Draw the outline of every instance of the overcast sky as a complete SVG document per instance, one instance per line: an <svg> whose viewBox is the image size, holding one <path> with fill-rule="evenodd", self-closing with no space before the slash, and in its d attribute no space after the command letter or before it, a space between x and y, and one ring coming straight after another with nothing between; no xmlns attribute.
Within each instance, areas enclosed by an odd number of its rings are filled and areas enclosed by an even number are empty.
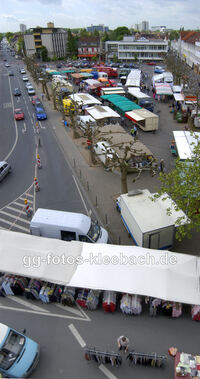
<svg viewBox="0 0 200 379"><path fill-rule="evenodd" d="M25 24L27 28L39 26L46 26L47 22L54 22L55 27L75 28L78 27L82 28L92 25L103 24L113 29L119 26L125 26L130 27L145 20L149 22L149 26L165 25L167 28L178 29L183 26L185 30L199 28L200 24L200 19L199 0L196 1L188 0L103 0L0 0L0 32L5 32L9 31L14 32L19 30L19 23Z"/></svg>

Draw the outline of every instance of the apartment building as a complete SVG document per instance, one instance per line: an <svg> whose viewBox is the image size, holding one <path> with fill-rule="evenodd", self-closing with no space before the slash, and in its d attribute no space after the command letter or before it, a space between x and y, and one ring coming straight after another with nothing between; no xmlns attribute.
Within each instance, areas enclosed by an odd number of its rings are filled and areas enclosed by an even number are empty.
<svg viewBox="0 0 200 379"><path fill-rule="evenodd" d="M180 58L184 60L190 67L195 68L195 70L199 72L200 70L200 32L194 31L182 31L178 40L172 41L171 46L171 48L177 52Z"/></svg>
<svg viewBox="0 0 200 379"><path fill-rule="evenodd" d="M66 56L67 44L67 32L60 28L55 28L53 23L47 23L47 27L39 27L31 29L31 33L25 34L24 36L25 48L27 57L37 53L39 56L41 47L44 46L47 48L49 58L53 58L55 56L59 58Z"/></svg>
<svg viewBox="0 0 200 379"><path fill-rule="evenodd" d="M158 39L148 39L143 37L135 38L135 36L125 36L122 41L105 41L105 48L106 60L112 60L114 56L117 56L118 60L129 62L133 61L137 58L138 61L159 61L163 60L168 50L168 43L166 40Z"/></svg>

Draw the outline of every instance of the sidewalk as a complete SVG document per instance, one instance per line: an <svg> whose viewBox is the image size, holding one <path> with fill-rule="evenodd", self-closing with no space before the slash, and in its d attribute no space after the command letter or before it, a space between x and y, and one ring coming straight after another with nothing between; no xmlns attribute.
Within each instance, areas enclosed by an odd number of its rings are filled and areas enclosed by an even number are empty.
<svg viewBox="0 0 200 379"><path fill-rule="evenodd" d="M83 138L74 140L72 137L72 131L69 127L65 127L63 122L61 114L53 109L53 103L45 98L43 102L48 112L49 117L48 121L51 126L66 159L76 174L78 180L82 185L87 197L89 198L99 217L102 225L108 230L112 244L130 245L134 245L133 241L129 236L121 220L120 213L116 210L115 201L116 197L121 193L121 185L120 174L106 171L101 165L93 166L90 165L89 154L86 143L83 144ZM160 119L159 129L156 134L150 133L146 133L139 131L139 137L152 151L158 159L165 158L167 172L174 167L174 157L172 157L169 146L171 140L173 139L172 130L183 130L185 124L179 124L173 120L173 116L169 112L169 105L160 103L156 106L161 112L159 113ZM149 172L143 172L139 180L133 183L134 174L128 174L128 190L141 189L147 188L152 192L156 192L160 185L157 174L154 178ZM196 253L198 244L198 236L195 236L194 241L188 240L180 242L175 242L173 250L187 253L191 252ZM38 86L38 89L41 93L41 89Z"/></svg>

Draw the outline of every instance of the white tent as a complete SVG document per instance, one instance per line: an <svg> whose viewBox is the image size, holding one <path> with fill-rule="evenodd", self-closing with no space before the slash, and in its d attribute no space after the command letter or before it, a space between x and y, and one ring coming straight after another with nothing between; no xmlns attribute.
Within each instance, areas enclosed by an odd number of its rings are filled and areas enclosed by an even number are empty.
<svg viewBox="0 0 200 379"><path fill-rule="evenodd" d="M178 155L180 160L192 159L194 147L199 143L200 139L200 133L198 132L196 132L192 134L191 133L190 131L173 131L174 139L176 144L177 152L178 150Z"/></svg>
<svg viewBox="0 0 200 379"><path fill-rule="evenodd" d="M125 86L127 87L131 86L129 87L140 87L141 75L141 70L137 69L132 69L134 70L131 70L128 76L127 77L127 78Z"/></svg>
<svg viewBox="0 0 200 379"><path fill-rule="evenodd" d="M98 105L91 107L87 108L87 113L96 120L98 120L108 118L120 118L120 115L114 111L109 107L107 106Z"/></svg>
<svg viewBox="0 0 200 379"><path fill-rule="evenodd" d="M94 97L87 93L76 93L69 96L69 98L70 98L74 101L79 105L84 106L88 105L101 104L101 101L100 101Z"/></svg>
<svg viewBox="0 0 200 379"><path fill-rule="evenodd" d="M171 87L168 83L155 83L155 88L157 96L158 95L173 95L173 93Z"/></svg>
<svg viewBox="0 0 200 379"><path fill-rule="evenodd" d="M156 297L167 300L191 304L200 304L200 257L166 251L162 251L132 246L124 246L105 244L92 244L77 242L68 242L54 239L39 237L8 231L0 230L0 271L29 277L36 278L54 283L76 287L116 291L134 294Z"/></svg>

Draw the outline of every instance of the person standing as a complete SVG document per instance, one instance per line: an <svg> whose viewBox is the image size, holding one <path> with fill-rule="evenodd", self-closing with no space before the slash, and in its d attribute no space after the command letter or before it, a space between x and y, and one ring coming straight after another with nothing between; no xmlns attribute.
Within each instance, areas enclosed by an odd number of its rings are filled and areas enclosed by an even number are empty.
<svg viewBox="0 0 200 379"><path fill-rule="evenodd" d="M134 126L134 134L133 134L135 138L137 135L137 128L135 124Z"/></svg>
<svg viewBox="0 0 200 379"><path fill-rule="evenodd" d="M120 336L119 338L118 336L117 342L119 351L120 350L124 350L126 352L128 351L129 345L129 340L128 338L124 336Z"/></svg>
<svg viewBox="0 0 200 379"><path fill-rule="evenodd" d="M159 166L161 174L162 173L166 172L165 171L165 168L164 159L161 159L160 162L160 166Z"/></svg>

